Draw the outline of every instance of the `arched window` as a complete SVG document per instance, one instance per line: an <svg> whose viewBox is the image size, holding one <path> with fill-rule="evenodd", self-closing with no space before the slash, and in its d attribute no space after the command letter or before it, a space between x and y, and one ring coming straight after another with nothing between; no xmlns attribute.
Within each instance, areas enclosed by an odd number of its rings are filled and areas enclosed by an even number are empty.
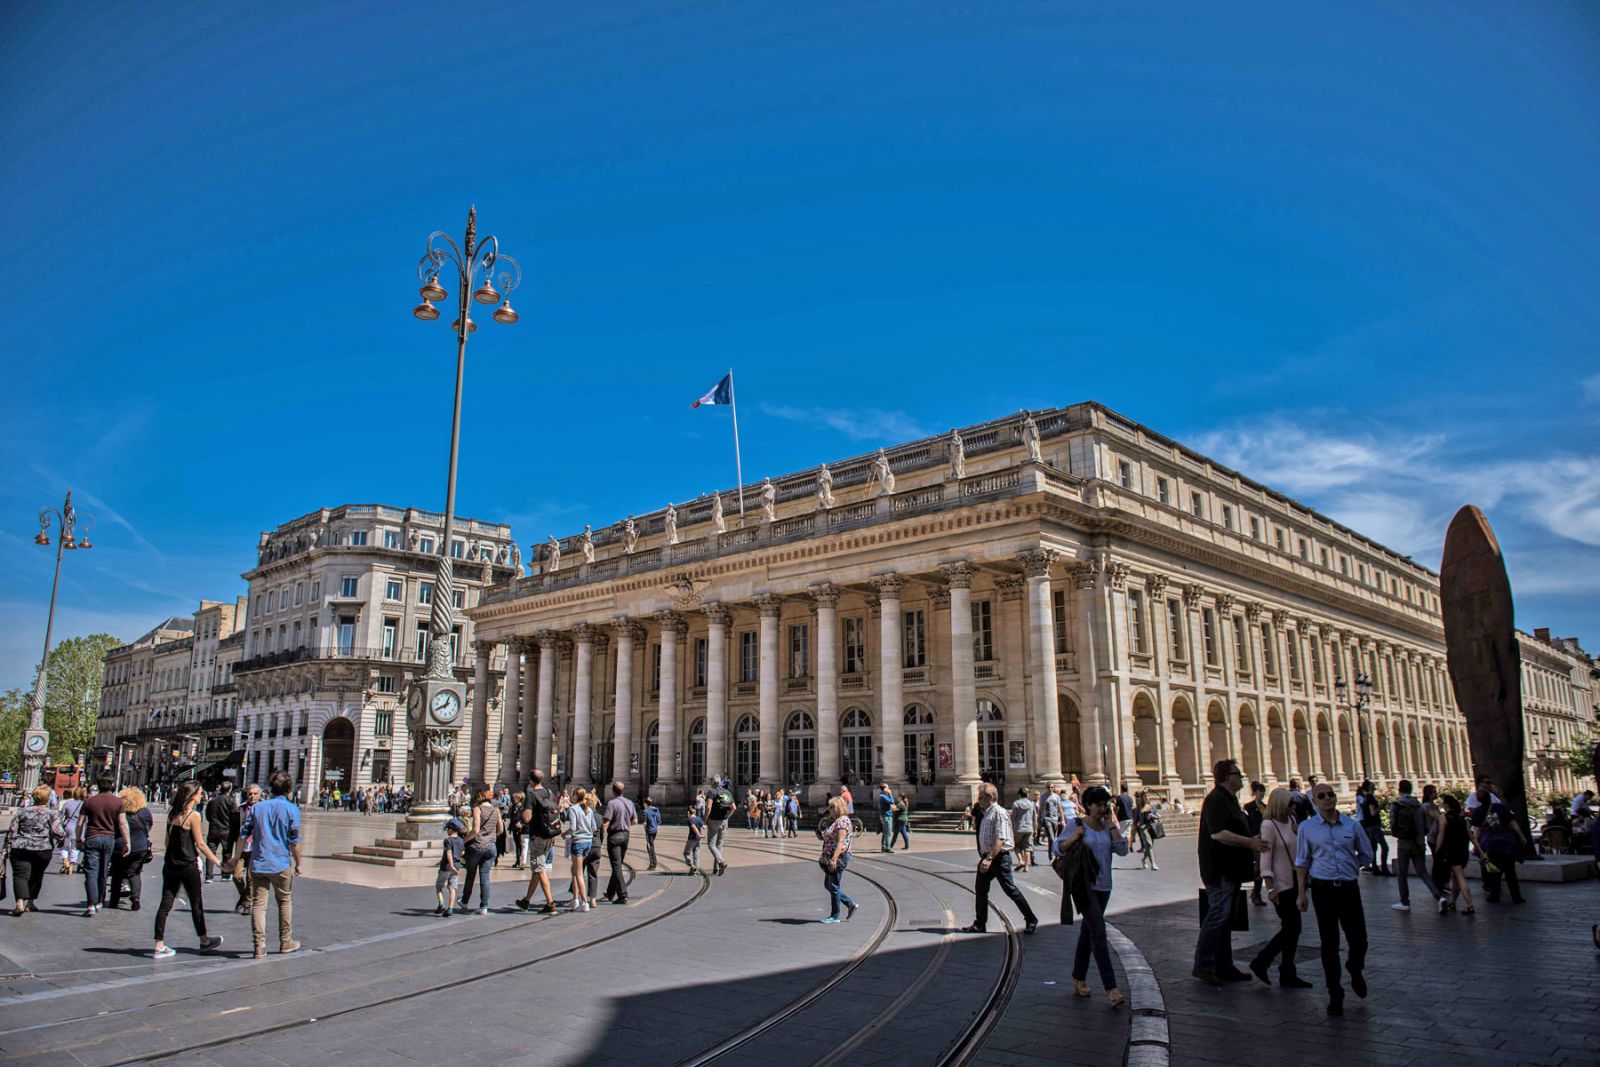
<svg viewBox="0 0 1600 1067"><path fill-rule="evenodd" d="M706 762L706 719L700 718L693 721L689 727L689 778L691 792L696 784L708 781Z"/></svg>
<svg viewBox="0 0 1600 1067"><path fill-rule="evenodd" d="M645 766L641 768L643 780L647 782L659 780L658 772L660 767L660 726L659 719L651 722L646 731L646 743Z"/></svg>
<svg viewBox="0 0 1600 1067"><path fill-rule="evenodd" d="M753 785L759 780L760 758L760 733L758 716L748 713L740 719L736 727L734 776L736 787L741 788Z"/></svg>
<svg viewBox="0 0 1600 1067"><path fill-rule="evenodd" d="M808 712L798 711L790 716L785 727L785 779L791 785L804 785L815 781L817 774L817 745L815 721Z"/></svg>
<svg viewBox="0 0 1600 1067"><path fill-rule="evenodd" d="M903 754L905 773L910 783L920 785L933 785L935 778L935 758L933 738L934 713L922 704L906 705L904 712Z"/></svg>
<svg viewBox="0 0 1600 1067"><path fill-rule="evenodd" d="M1001 710L991 701L986 699L979 699L977 703L977 719L980 723L989 722L1000 722L1004 720Z"/></svg>
<svg viewBox="0 0 1600 1067"><path fill-rule="evenodd" d="M842 771L854 781L871 776L874 764L873 753L872 724L870 714L860 707L853 707L846 710L841 722Z"/></svg>

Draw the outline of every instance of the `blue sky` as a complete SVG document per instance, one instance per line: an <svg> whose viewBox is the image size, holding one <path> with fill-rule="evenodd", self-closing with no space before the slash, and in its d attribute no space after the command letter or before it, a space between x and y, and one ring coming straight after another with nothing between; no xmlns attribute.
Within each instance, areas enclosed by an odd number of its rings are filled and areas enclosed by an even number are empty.
<svg viewBox="0 0 1600 1067"><path fill-rule="evenodd" d="M52 554L31 545L35 512L70 485L98 520L95 552L67 558L58 634L103 627L131 639L160 617L239 592L258 531L328 503L442 504L453 350L446 326L413 321L414 264L430 229L460 230L468 204L527 269L515 328L485 323L469 350L459 509L512 523L524 544L732 483L725 411L687 407L730 365L737 369L746 477L777 473L1019 409L1098 399L1433 565L1455 507L1481 503L1507 548L1523 627L1548 625L1600 647L1600 200L1600 16L1586 4L1121 5L819 2L539 4L470 9L408 4L161 5L161 11L16 2L0 13L0 199L14 256L0 298L7 387L0 399L0 685L27 684L42 634Z"/></svg>

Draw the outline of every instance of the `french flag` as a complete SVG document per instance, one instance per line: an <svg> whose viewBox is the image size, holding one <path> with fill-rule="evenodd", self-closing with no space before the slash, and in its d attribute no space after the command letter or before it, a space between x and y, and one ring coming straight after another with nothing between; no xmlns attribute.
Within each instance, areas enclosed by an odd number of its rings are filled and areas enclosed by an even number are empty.
<svg viewBox="0 0 1600 1067"><path fill-rule="evenodd" d="M732 395L731 372L726 375L710 390L692 404L690 408L697 408L702 405L728 405L732 403Z"/></svg>

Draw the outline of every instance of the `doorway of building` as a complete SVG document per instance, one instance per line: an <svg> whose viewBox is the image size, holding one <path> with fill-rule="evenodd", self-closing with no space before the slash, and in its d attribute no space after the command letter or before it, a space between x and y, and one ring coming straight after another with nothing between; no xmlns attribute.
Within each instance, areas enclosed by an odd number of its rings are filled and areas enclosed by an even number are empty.
<svg viewBox="0 0 1600 1067"><path fill-rule="evenodd" d="M996 704L988 700L978 700L977 713L980 775L1001 789L1005 783L1006 761L1006 743L1002 713Z"/></svg>
<svg viewBox="0 0 1600 1067"><path fill-rule="evenodd" d="M324 728L322 736L323 762L323 785L330 789L336 787L345 793L355 789L354 770L355 730L352 721L339 715L331 719Z"/></svg>

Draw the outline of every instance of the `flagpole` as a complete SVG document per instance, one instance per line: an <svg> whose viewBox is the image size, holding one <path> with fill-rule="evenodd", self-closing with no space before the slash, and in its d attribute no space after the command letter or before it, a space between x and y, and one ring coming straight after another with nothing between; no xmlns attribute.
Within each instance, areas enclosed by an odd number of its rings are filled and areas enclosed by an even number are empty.
<svg viewBox="0 0 1600 1067"><path fill-rule="evenodd" d="M730 392L730 404L732 411L732 420L735 443L736 467L736 474L738 481L739 512L742 520L744 513L743 482L737 416L736 392L733 381L733 374L731 366L728 373Z"/></svg>

